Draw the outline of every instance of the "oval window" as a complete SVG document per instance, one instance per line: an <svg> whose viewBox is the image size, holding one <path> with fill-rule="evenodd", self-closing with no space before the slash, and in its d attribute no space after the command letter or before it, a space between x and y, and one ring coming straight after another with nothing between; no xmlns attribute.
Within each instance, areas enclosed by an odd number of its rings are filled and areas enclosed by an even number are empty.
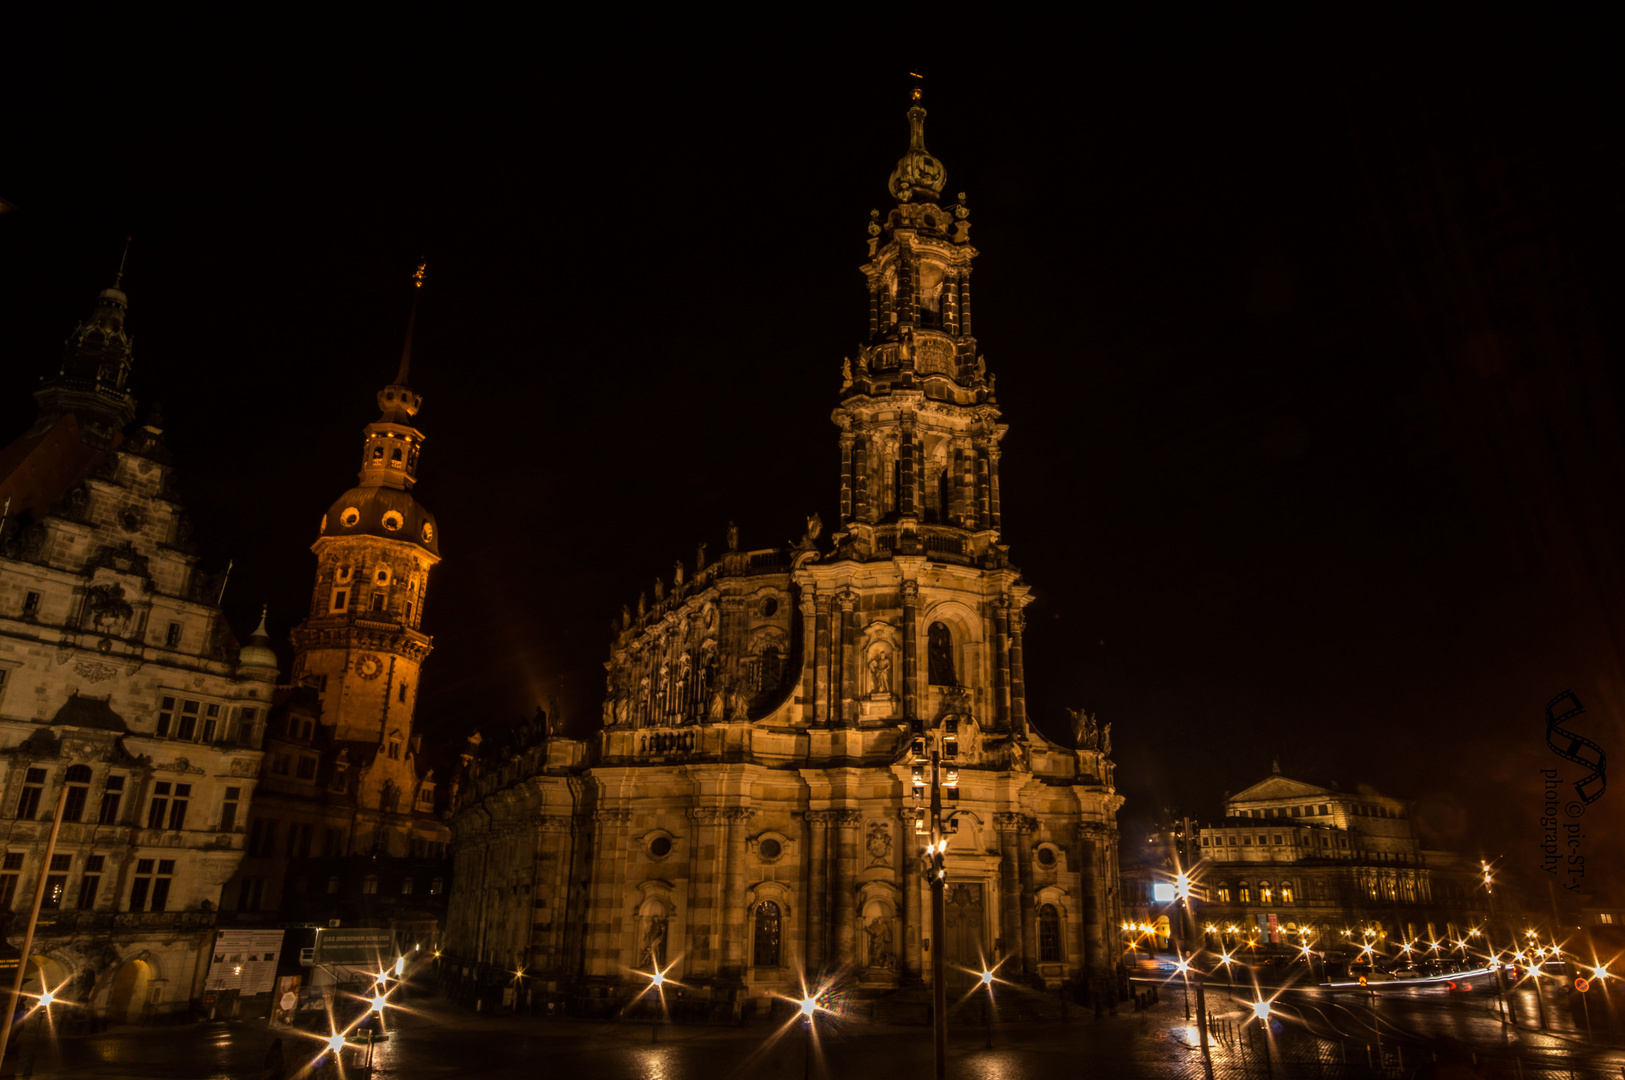
<svg viewBox="0 0 1625 1080"><path fill-rule="evenodd" d="M782 847L778 839L766 838L760 842L759 851L762 858L766 860L777 859L782 853Z"/></svg>
<svg viewBox="0 0 1625 1080"><path fill-rule="evenodd" d="M649 843L649 850L651 854L658 858L668 855L672 849L672 843L669 838L662 836L657 836Z"/></svg>
<svg viewBox="0 0 1625 1080"><path fill-rule="evenodd" d="M1045 867L1050 867L1054 865L1056 861L1056 856L1052 849L1046 847L1039 849L1037 856L1038 862Z"/></svg>
<svg viewBox="0 0 1625 1080"><path fill-rule="evenodd" d="M772 597L767 597L761 603L760 610L763 617L770 617L776 614L778 607L778 601Z"/></svg>
<svg viewBox="0 0 1625 1080"><path fill-rule="evenodd" d="M391 531L397 531L404 525L404 519L400 513L396 511L389 511L384 514L382 521L385 528Z"/></svg>
<svg viewBox="0 0 1625 1080"><path fill-rule="evenodd" d="M349 527L353 527L359 522L360 516L358 509L352 507L348 507L341 513L341 521L344 526Z"/></svg>
<svg viewBox="0 0 1625 1080"><path fill-rule="evenodd" d="M432 542L434 538L434 528L433 523L425 522L422 527L421 531L422 537L425 542Z"/></svg>

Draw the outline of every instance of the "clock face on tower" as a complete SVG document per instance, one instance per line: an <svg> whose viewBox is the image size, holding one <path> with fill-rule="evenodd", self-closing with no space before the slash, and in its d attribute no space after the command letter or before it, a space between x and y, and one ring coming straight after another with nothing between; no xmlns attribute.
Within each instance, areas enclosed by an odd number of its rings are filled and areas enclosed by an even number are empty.
<svg viewBox="0 0 1625 1080"><path fill-rule="evenodd" d="M366 653L359 656L355 663L357 674L366 679L375 679L380 675L383 669L383 662L374 654Z"/></svg>

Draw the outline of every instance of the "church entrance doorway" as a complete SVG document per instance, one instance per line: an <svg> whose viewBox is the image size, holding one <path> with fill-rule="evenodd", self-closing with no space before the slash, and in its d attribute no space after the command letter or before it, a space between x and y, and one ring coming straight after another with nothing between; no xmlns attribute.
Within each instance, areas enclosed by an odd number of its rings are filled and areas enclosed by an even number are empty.
<svg viewBox="0 0 1625 1080"><path fill-rule="evenodd" d="M978 882L948 882L945 895L945 938L944 946L945 984L951 988L962 988L977 982L987 956L984 940L986 908L983 884Z"/></svg>

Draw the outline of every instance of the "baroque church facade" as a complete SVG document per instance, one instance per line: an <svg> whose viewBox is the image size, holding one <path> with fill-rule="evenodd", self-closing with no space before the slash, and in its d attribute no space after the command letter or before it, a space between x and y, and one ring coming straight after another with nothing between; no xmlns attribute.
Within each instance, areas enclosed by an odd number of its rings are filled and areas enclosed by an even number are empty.
<svg viewBox="0 0 1625 1080"><path fill-rule="evenodd" d="M246 816L260 773L261 741L278 676L264 624L241 650L219 608L225 578L200 564L156 409L138 426L131 387L132 341L125 325L129 299L117 283L100 293L92 316L73 331L59 367L34 392L40 409L35 425L0 452L0 846L0 918L15 917L8 937L20 946L36 894L42 910L26 970L25 992L51 991L119 1023L186 1010L203 984L221 890L242 857ZM54 824L58 827L54 852L46 853Z"/></svg>
<svg viewBox="0 0 1625 1080"><path fill-rule="evenodd" d="M794 991L821 974L875 992L924 984L937 948L956 983L998 963L1001 977L1051 987L1106 984L1118 967L1117 808L1108 733L1080 727L1076 747L1051 742L1027 718L1023 609L1031 598L1001 534L1000 443L1006 431L972 323L969 208L943 202L944 166L924 148L924 108L909 109L910 145L887 181L894 207L868 225L867 340L842 367L833 417L840 451L839 525L827 533L815 515L799 545L743 550L732 525L721 558L684 565L622 611L608 660L602 719L589 740L568 740L537 726L497 754L479 754L454 808L455 881L444 946L453 969L522 972L556 990L618 1000L644 988L657 969L693 993L734 1003ZM915 737L956 729L960 754L951 810L945 941L932 941L912 753Z"/></svg>

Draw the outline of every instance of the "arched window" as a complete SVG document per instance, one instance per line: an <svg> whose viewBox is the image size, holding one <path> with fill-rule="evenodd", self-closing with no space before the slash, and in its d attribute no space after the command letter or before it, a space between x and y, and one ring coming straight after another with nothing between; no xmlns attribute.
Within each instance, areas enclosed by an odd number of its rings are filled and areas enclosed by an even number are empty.
<svg viewBox="0 0 1625 1080"><path fill-rule="evenodd" d="M933 622L928 629L928 657L929 681L931 685L958 686L954 664L952 634L946 625L940 622Z"/></svg>
<svg viewBox="0 0 1625 1080"><path fill-rule="evenodd" d="M397 448L393 450L391 457L392 463L399 465L403 458L401 449Z"/></svg>
<svg viewBox="0 0 1625 1080"><path fill-rule="evenodd" d="M68 786L68 792L63 814L63 821L77 823L81 820L88 795L88 786L92 777L90 767L77 763L66 770L65 781Z"/></svg>
<svg viewBox="0 0 1625 1080"><path fill-rule="evenodd" d="M1216 893L1218 903L1227 904L1231 902L1231 898L1230 887L1227 882L1222 881L1218 883Z"/></svg>
<svg viewBox="0 0 1625 1080"><path fill-rule="evenodd" d="M1040 908L1038 916L1038 930L1041 962L1061 962L1062 958L1061 950L1059 913L1055 905L1045 904Z"/></svg>
<svg viewBox="0 0 1625 1080"><path fill-rule="evenodd" d="M1288 880L1281 883L1280 890L1280 899L1283 904L1290 904L1294 902L1294 889L1292 881Z"/></svg>
<svg viewBox="0 0 1625 1080"><path fill-rule="evenodd" d="M1251 904L1251 890L1249 884L1245 881L1239 882L1238 891L1239 904Z"/></svg>
<svg viewBox="0 0 1625 1080"><path fill-rule="evenodd" d="M755 967L780 967L781 922L779 905L772 901L763 901L756 906L754 920L754 941L753 957Z"/></svg>
<svg viewBox="0 0 1625 1080"><path fill-rule="evenodd" d="M1264 904L1269 904L1273 902L1273 890L1270 882L1266 880L1259 882L1259 888L1260 902Z"/></svg>

